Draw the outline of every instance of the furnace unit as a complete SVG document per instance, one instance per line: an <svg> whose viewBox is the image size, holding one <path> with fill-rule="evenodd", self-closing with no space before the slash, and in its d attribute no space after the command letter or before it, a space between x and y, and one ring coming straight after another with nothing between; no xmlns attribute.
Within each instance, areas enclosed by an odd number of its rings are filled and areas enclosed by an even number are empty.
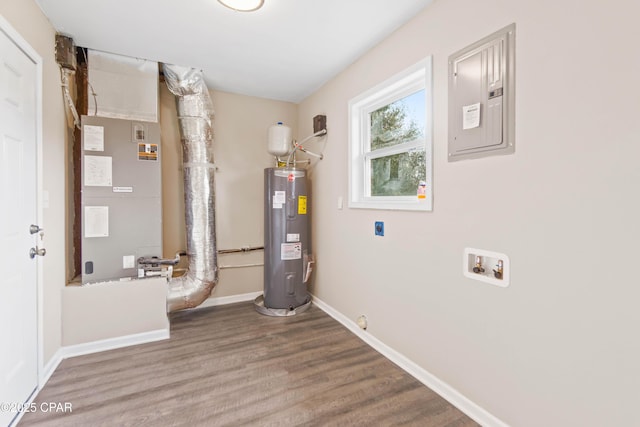
<svg viewBox="0 0 640 427"><path fill-rule="evenodd" d="M125 120L90 116L82 116L82 283L131 278L138 277L138 257L162 256L162 212L161 195L160 130L158 123Z"/></svg>

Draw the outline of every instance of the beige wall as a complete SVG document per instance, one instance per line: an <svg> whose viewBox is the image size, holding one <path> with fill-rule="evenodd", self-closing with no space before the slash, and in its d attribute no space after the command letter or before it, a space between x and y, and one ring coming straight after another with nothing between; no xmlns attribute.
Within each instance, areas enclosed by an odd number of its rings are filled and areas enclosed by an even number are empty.
<svg viewBox="0 0 640 427"><path fill-rule="evenodd" d="M300 137L311 134L311 117L326 113L329 130L324 159L313 170L314 210L315 294L350 318L366 313L371 333L510 425L640 425L637 411L640 350L638 338L640 288L636 285L636 242L640 240L638 188L640 150L634 125L637 121L640 66L636 43L640 36L636 22L640 7L634 2L491 0L436 0L430 7L298 106L212 91L216 111L217 221L219 248L262 244L262 169L271 164L264 148L266 127L279 120L300 125ZM428 213L336 209L337 197L347 197L347 100L428 55L434 57L434 212ZM447 115L446 61L449 54L514 21L517 25L516 155L453 163L446 161ZM53 58L53 29L33 1L8 0L0 3L0 12L44 58L43 135L44 181L49 200L44 219L47 255L44 259L44 354L46 363L61 345L61 291L65 282L65 122L58 69ZM164 229L165 256L171 256L184 245L177 123L172 99L163 87L160 95L163 139ZM461 271L462 250L468 246L503 252L511 256L512 286L504 289L463 278ZM262 290L262 268L223 270L214 297ZM261 261L262 253L221 259L221 264ZM385 238L373 238L373 221L385 220Z"/></svg>
<svg viewBox="0 0 640 427"><path fill-rule="evenodd" d="M640 236L640 180L638 130L640 57L635 54L640 34L637 23L640 4L627 1L438 0L411 21L299 105L299 132L309 134L313 115L327 114L329 132L325 158L314 171L314 248L317 259L314 294L349 317L367 314L370 332L511 426L565 426L640 425L638 411L640 371L637 246ZM347 198L347 106L348 100L430 54L434 57L434 211L429 213L336 209L337 198ZM513 22L517 23L516 84L516 155L447 163L447 57L452 53ZM466 246L507 253L512 263L511 286L503 289L466 278L462 275L462 253ZM385 220L385 238L374 238L373 221Z"/></svg>
<svg viewBox="0 0 640 427"><path fill-rule="evenodd" d="M215 112L214 123L214 158L218 169L216 175L216 224L218 249L226 249L263 245L263 169L272 166L273 159L266 151L267 128L278 121L283 121L294 129L297 118L297 105L290 103L222 92L213 90L211 94ZM164 84L160 87L160 111L163 157L163 240L165 257L172 257L177 252L185 249L184 198L181 164L181 146L174 98ZM248 267L236 269L221 269L219 281L212 294L214 298L262 291L263 267ZM219 256L219 266L263 263L263 252L259 252Z"/></svg>
<svg viewBox="0 0 640 427"><path fill-rule="evenodd" d="M88 286L68 286L63 289L64 310L62 316L63 339L61 345L68 346L89 343L104 340L125 337L137 334L147 334L161 330L169 333L169 322L166 311L166 280L162 278L149 278L140 280L105 282Z"/></svg>
<svg viewBox="0 0 640 427"><path fill-rule="evenodd" d="M65 190L66 140L65 116L60 85L60 74L54 56L55 31L33 0L3 0L0 4L0 13L43 59L43 175L44 191L48 193L49 206L44 208L43 228L45 229L44 246L47 250L47 255L43 259L43 307L44 311L42 320L44 341L43 352L44 358L43 363L47 363L61 345L61 290L65 284L66 248L65 244L66 228L65 212L66 198Z"/></svg>

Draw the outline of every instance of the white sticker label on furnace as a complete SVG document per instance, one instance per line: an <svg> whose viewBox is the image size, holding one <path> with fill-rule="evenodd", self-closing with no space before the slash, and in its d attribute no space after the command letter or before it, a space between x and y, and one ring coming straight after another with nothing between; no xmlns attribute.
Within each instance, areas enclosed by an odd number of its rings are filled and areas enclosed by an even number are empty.
<svg viewBox="0 0 640 427"><path fill-rule="evenodd" d="M286 237L286 241L289 242L299 242L300 240L300 234L298 233L287 233Z"/></svg>
<svg viewBox="0 0 640 427"><path fill-rule="evenodd" d="M281 260L294 260L302 258L302 247L301 243L281 243Z"/></svg>

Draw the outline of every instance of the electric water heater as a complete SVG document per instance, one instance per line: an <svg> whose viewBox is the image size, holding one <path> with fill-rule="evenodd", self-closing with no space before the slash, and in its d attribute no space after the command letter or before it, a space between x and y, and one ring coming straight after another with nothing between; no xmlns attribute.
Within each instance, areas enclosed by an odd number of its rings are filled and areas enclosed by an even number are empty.
<svg viewBox="0 0 640 427"><path fill-rule="evenodd" d="M293 168L267 168L264 172L265 197L264 218L265 239L264 248L264 307L271 309L285 309L292 310L311 301L307 289L307 281L311 271L309 267L310 251L309 231L310 201L308 197L306 171Z"/></svg>

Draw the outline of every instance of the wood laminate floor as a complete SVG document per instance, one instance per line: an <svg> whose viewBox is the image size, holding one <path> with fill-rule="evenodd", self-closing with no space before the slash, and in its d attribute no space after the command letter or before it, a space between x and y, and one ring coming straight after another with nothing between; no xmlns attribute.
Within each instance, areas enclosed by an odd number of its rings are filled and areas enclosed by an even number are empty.
<svg viewBox="0 0 640 427"><path fill-rule="evenodd" d="M175 313L171 315L171 336L168 340L67 359L62 362L35 400L37 408L47 402L71 404L72 411L46 412L40 410L24 415L18 426L359 426L477 426L474 422L436 394L372 349L340 324L316 307L292 317L269 317L258 314L250 302Z"/></svg>

